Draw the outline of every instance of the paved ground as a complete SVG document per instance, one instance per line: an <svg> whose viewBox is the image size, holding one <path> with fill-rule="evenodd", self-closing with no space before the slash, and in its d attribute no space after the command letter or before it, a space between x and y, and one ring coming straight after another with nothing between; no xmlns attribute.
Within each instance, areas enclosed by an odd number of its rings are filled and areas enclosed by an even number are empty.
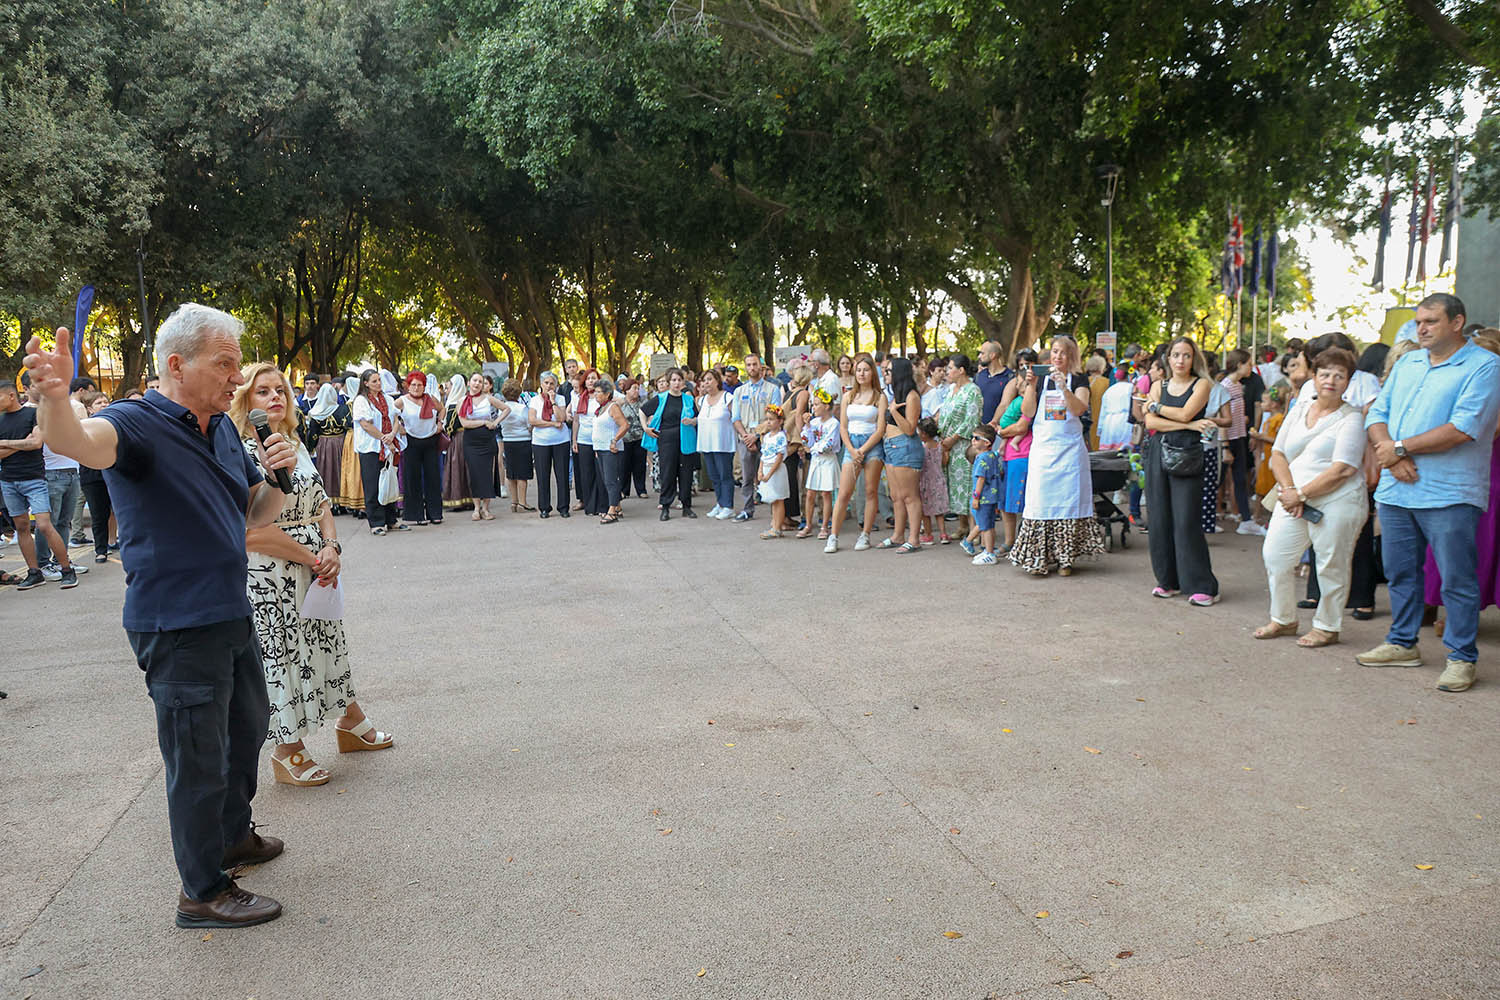
<svg viewBox="0 0 1500 1000"><path fill-rule="evenodd" d="M1152 600L1143 540L1064 581L969 566L954 547L902 558L877 551L824 556L814 542L760 542L749 525L676 519L664 525L637 503L620 526L499 517L375 540L343 519L356 685L372 718L399 737L394 751L339 758L327 732L309 744L337 777L319 790L274 785L266 761L256 815L289 849L244 881L287 905L283 919L258 929L202 935L171 925L176 889L150 705L119 626L120 567L98 567L76 591L0 592L0 689L0 994L19 997L686 997L1183 998L1473 998L1495 996L1500 979L1500 740L1500 617L1483 620L1481 686L1457 697L1434 690L1437 667L1376 672L1353 665L1352 653L1380 639L1385 619L1349 625L1345 645L1318 652L1249 639L1266 610L1253 539L1222 535L1212 543L1227 600L1211 610Z"/></svg>

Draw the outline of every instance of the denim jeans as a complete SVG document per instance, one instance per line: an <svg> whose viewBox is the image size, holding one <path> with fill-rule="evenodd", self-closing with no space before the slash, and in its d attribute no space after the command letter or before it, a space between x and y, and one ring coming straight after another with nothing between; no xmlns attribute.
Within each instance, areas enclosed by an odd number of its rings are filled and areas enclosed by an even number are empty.
<svg viewBox="0 0 1500 1000"><path fill-rule="evenodd" d="M714 490L717 506L725 510L734 510L734 487L732 467L733 459L733 452L702 452L703 461Z"/></svg>
<svg viewBox="0 0 1500 1000"><path fill-rule="evenodd" d="M78 469L53 469L46 471L45 476L49 493L52 523L66 545L71 535L72 513L81 493L79 473ZM33 529L38 565L59 561L40 532Z"/></svg>
<svg viewBox="0 0 1500 1000"><path fill-rule="evenodd" d="M1424 567L1426 551L1430 545L1442 579L1442 599L1448 615L1443 638L1450 659L1473 663L1477 661L1477 633L1480 595L1477 574L1476 526L1482 511L1467 503L1438 508L1413 509L1377 502L1382 532L1382 551L1392 610L1392 622L1386 641L1408 647L1416 645L1424 609Z"/></svg>

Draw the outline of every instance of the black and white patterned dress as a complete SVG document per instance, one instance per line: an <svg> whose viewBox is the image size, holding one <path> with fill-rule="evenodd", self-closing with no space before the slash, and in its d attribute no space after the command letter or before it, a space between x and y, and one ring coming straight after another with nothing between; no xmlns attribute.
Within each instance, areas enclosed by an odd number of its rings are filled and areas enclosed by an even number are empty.
<svg viewBox="0 0 1500 1000"><path fill-rule="evenodd" d="M319 727L331 712L335 719L355 700L344 623L301 618L299 610L314 576L309 566L249 551L248 591L261 650L271 709L268 739L282 744L300 740ZM274 524L315 554L324 547L319 515L328 498L307 450L299 445L298 465L291 471L294 490ZM246 450L254 454L255 443L245 442Z"/></svg>

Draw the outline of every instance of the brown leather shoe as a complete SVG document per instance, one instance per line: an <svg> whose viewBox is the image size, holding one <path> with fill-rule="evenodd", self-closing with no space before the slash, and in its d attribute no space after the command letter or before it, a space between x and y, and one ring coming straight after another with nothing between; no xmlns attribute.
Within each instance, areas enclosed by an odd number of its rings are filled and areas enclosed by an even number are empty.
<svg viewBox="0 0 1500 1000"><path fill-rule="evenodd" d="M226 851L221 865L226 871L238 866L264 863L279 855L284 850L284 842L278 838L258 835L252 823L252 828L245 838Z"/></svg>
<svg viewBox="0 0 1500 1000"><path fill-rule="evenodd" d="M177 926L187 928L233 928L253 926L276 919L282 912L281 904L273 899L262 897L241 888L231 879L230 886L217 896L207 901L195 901L180 893L176 917Z"/></svg>

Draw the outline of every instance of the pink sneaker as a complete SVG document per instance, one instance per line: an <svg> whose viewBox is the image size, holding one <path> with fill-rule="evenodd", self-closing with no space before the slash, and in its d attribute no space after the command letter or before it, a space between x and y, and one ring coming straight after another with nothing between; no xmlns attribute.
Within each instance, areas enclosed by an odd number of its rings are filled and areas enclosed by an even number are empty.
<svg viewBox="0 0 1500 1000"><path fill-rule="evenodd" d="M1218 603L1220 599L1219 595L1209 595L1200 593L1192 595L1189 599L1189 603L1196 606L1204 607L1211 606Z"/></svg>
<svg viewBox="0 0 1500 1000"><path fill-rule="evenodd" d="M1162 598L1170 598L1181 594L1180 590L1171 590L1158 586L1153 588L1151 592L1153 597Z"/></svg>

